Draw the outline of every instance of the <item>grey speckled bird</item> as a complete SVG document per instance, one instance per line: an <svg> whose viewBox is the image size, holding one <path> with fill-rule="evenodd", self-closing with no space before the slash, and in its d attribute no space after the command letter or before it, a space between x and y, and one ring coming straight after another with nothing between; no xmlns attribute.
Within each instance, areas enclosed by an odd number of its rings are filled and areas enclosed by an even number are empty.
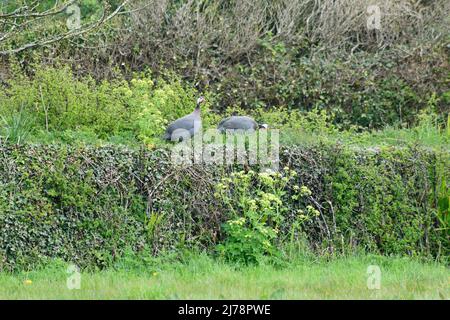
<svg viewBox="0 0 450 320"><path fill-rule="evenodd" d="M200 105L206 100L202 96L197 99L197 104L195 110L191 113L170 123L166 130L165 134L163 137L165 140L178 141L186 139L191 137L201 130L202 123Z"/></svg>
<svg viewBox="0 0 450 320"><path fill-rule="evenodd" d="M218 124L218 130L222 133L226 132L227 130L232 131L236 130L253 131L257 130L258 128L262 128L266 129L268 128L267 124L258 124L255 120L250 117L246 116L231 116L224 119Z"/></svg>

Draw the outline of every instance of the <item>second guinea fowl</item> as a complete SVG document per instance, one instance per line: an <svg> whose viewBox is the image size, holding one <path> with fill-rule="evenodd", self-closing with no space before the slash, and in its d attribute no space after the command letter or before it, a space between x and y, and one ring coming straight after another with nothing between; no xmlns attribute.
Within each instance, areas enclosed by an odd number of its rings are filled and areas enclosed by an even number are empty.
<svg viewBox="0 0 450 320"><path fill-rule="evenodd" d="M196 107L193 112L189 114L170 123L163 138L166 140L177 141L183 140L191 137L201 130L202 123L201 118L201 114L200 105L206 100L202 96L197 99L197 103Z"/></svg>
<svg viewBox="0 0 450 320"><path fill-rule="evenodd" d="M260 128L267 129L267 124L259 124L253 119L247 116L231 116L224 119L218 124L218 130L222 133L229 131L241 130L246 131L254 131Z"/></svg>

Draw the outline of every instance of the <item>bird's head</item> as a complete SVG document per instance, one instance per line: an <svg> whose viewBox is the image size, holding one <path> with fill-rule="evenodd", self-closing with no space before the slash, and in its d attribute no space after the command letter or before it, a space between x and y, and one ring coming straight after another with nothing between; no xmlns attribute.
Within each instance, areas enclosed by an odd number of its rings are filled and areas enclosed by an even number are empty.
<svg viewBox="0 0 450 320"><path fill-rule="evenodd" d="M268 129L268 125L266 124L259 124L259 128L262 129Z"/></svg>

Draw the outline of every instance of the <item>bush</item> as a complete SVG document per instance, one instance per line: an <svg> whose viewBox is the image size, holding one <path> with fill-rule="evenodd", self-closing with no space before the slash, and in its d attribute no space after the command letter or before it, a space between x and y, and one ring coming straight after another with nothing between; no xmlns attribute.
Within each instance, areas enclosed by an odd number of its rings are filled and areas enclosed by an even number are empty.
<svg viewBox="0 0 450 320"><path fill-rule="evenodd" d="M104 81L98 84L91 78L75 79L68 67L58 68L42 68L38 67L32 80L19 74L15 79L10 80L8 88L0 100L0 110L2 114L10 115L23 110L36 118L35 125L39 129L48 131L73 129L87 129L94 132L102 138L129 129L132 117L136 112L136 106L127 104L127 100L133 93L125 81Z"/></svg>
<svg viewBox="0 0 450 320"><path fill-rule="evenodd" d="M311 191L305 186L293 186L295 193L291 195L287 192L289 183L297 175L296 171L291 171L286 167L282 173L271 171L257 173L251 170L247 172L241 171L231 173L231 178L222 178L221 182L216 185L216 196L224 206L224 210L229 211L228 220L223 224L224 240L217 248L221 256L232 261L246 264L251 263L258 263L265 256L275 257L279 256L279 243L277 243L279 229L283 223L287 210L286 202L296 202L302 197L311 196ZM304 222L319 214L310 204L302 209L298 209L296 219L292 223L292 232L299 230Z"/></svg>
<svg viewBox="0 0 450 320"><path fill-rule="evenodd" d="M138 2L129 5L139 10L127 10L102 26L101 31L59 41L47 47L21 52L14 56L29 75L34 73L35 62L55 66L60 61L68 62L77 76L88 75L98 81L115 78L119 73L130 79L134 72L150 69L157 78L170 70L202 90L215 93L213 109L222 111L231 106L239 106L248 112L257 108L283 107L289 110L309 111L315 108L328 110L335 114L335 124L345 127L356 125L366 128L380 128L386 124L393 125L413 124L418 111L425 108L427 96L431 91L446 98L448 89L448 21L448 1L441 0L422 2L405 0L396 2L386 1L377 4L382 12L382 28L378 30L367 30L367 10L372 1L351 0L317 3L313 0L275 1L236 1L226 4L221 0L213 0L200 3L196 1L154 0L151 7ZM17 32L0 44L4 50L44 38L67 32L64 14L57 17L50 16L37 24L31 23L21 32ZM80 1L82 23L98 17L102 6L98 0ZM443 98L435 112L448 114L448 105ZM10 61L6 60L1 74L8 74ZM10 3L5 10L12 12L16 6ZM14 27L4 25L5 34ZM109 2L114 9L118 1Z"/></svg>
<svg viewBox="0 0 450 320"><path fill-rule="evenodd" d="M32 267L44 259L58 257L85 267L103 267L109 265L126 251L140 252L146 249L154 254L186 247L199 247L212 252L220 242L229 254L236 255L228 246L242 241L248 232L256 237L259 253L265 255L269 253L263 244L267 239L276 252L288 244L306 239L310 249L318 253L340 254L362 249L369 252L446 259L449 250L448 233L440 219L445 213L443 178L448 182L448 155L415 148L353 151L338 145L317 145L283 148L280 155L282 167L286 166L297 175L275 190L266 189L262 175L254 179L241 203L238 197L242 184L228 184L231 192L224 198L236 204L250 205L254 200L259 209L240 208L233 217L223 198L214 196L217 184L231 173L227 168L200 166L177 168L172 166L168 152L163 149L148 151L131 150L121 147L58 146L54 145L14 145L2 142L0 147L3 158L0 165L0 269L20 269ZM234 231L226 221L236 221L240 218L255 219L259 216L268 220L246 224ZM259 188L275 201L263 206L264 197ZM247 252L236 256L252 261L252 255ZM275 205L276 199L281 199L282 205ZM262 236L266 228L270 236ZM275 238L274 229L279 230Z"/></svg>
<svg viewBox="0 0 450 320"><path fill-rule="evenodd" d="M158 79L158 85L148 94L146 93L140 101L143 107L137 121L138 131L138 136L145 144L153 145L160 140L163 135L167 124L170 122L190 113L194 110L196 101L199 95L196 90L182 83L180 79L174 75L170 75L168 80ZM203 125L207 127L210 124L212 116L209 111L210 100L206 98L206 103L202 104L202 119ZM133 79L131 84L135 84L137 81Z"/></svg>
<svg viewBox="0 0 450 320"><path fill-rule="evenodd" d="M419 110L426 108L426 96L428 92L414 90L411 84L395 74L392 67L385 66L386 70L368 71L368 65L378 65L377 61L364 56L350 64L346 63L344 59L336 58L331 61L320 56L312 58L304 57L300 59L295 58L298 54L294 48L289 51L275 51L274 55L262 62L249 67L238 65L223 78L217 88L217 100L222 102L222 106L237 105L249 111L260 108L267 109L274 107L281 107L290 112L295 111L327 110L329 114L334 114L334 124L341 128L348 128L353 125L363 128L381 128L387 124L394 125L400 125L413 123Z"/></svg>
<svg viewBox="0 0 450 320"><path fill-rule="evenodd" d="M76 79L68 67L53 68L36 66L35 75L30 78L18 72L14 79L9 80L7 90L0 95L0 113L5 119L5 130L20 130L26 127L28 131L34 130L42 136L42 130L49 136L58 132L72 132L76 131L107 140L113 136L129 138L132 134L138 139L148 145L153 145L162 137L167 123L193 111L198 94L196 90L185 85L175 76L168 76L169 80L158 79L154 81L149 73L137 73L129 82L121 79L110 81L95 82L91 77ZM214 117L209 111L209 98L207 103L201 107L205 125L209 124Z"/></svg>

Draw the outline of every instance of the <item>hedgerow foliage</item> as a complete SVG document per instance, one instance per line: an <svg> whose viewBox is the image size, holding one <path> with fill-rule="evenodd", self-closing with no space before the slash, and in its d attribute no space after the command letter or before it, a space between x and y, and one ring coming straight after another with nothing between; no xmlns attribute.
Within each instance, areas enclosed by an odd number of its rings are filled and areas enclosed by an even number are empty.
<svg viewBox="0 0 450 320"><path fill-rule="evenodd" d="M255 213L242 211L236 206L234 214L215 193L221 180L230 176L231 171L241 172L241 168L210 167L197 165L184 168L176 168L171 165L168 150L163 149L134 151L119 146L89 147L48 145L16 145L3 142L0 146L0 270L29 268L48 258L59 257L85 267L105 267L127 250L138 252L149 249L153 254L186 246L215 251L216 245L234 239L241 242L239 230L230 230L230 221L238 221L239 217L255 218ZM259 205L264 202L267 216L277 221L264 227L270 228L270 244L282 251L286 244L306 240L311 249L319 253L336 254L362 250L379 253L443 258L448 257L448 233L438 215L438 201L447 190L441 188L443 178L449 178L448 159L433 152L414 148L352 151L339 145L314 145L283 148L281 152L281 168L286 167L288 171L280 171L281 178L288 172L293 172L283 183L282 193L276 194L277 202L283 209L278 210L265 200L275 198L267 188L265 197L257 191L258 186L250 180L247 204ZM226 186L233 189L241 187L232 183ZM259 227L256 223L243 231ZM268 245L261 237L261 244Z"/></svg>
<svg viewBox="0 0 450 320"><path fill-rule="evenodd" d="M302 0L255 1L251 0L137 0L131 2L121 13L107 23L83 36L60 40L44 47L39 47L2 58L0 65L0 82L6 84L10 76L12 61L19 61L20 68L30 75L35 74L35 63L53 67L62 62L69 65L77 78L88 76L99 82L117 78L117 73L130 79L134 73L149 70L159 77L169 70L199 89L214 94L212 109L222 111L237 105L248 113L256 108L281 107L289 111L294 110L308 111L316 108L336 114L335 123L347 128L352 125L368 128L380 128L387 124L401 126L415 124L419 110L425 109L430 95L434 93L438 99L435 112L445 116L449 112L448 91L449 50L448 45L449 25L448 21L449 1L443 0L428 1L406 0L391 1L353 0L330 1ZM67 14L48 17L18 32L15 24L3 24L4 33L12 31L11 37L0 41L0 48L5 50L67 31ZM114 9L120 1L77 0L80 7L82 24L94 21L99 17L106 1ZM380 9L380 28L374 29L368 28L371 8L375 6ZM0 8L5 14L15 12L23 1L11 2ZM44 1L49 6L55 1Z"/></svg>
<svg viewBox="0 0 450 320"><path fill-rule="evenodd" d="M167 80L155 79L148 73L137 73L129 82L118 76L116 80L96 82L91 76L75 78L68 66L52 67L36 66L34 77L28 77L19 71L9 80L7 88L0 93L0 117L4 118L5 126L0 127L0 135L6 136L16 143L28 136L29 131L52 133L68 131L76 131L80 133L86 133L104 139L114 136L131 136L148 145L152 145L162 137L167 123L193 111L198 92L181 82L177 76L173 75ZM208 103L201 108L204 115L204 123L208 124ZM6 128L15 128L15 135L11 136ZM25 131L26 135L21 132Z"/></svg>

